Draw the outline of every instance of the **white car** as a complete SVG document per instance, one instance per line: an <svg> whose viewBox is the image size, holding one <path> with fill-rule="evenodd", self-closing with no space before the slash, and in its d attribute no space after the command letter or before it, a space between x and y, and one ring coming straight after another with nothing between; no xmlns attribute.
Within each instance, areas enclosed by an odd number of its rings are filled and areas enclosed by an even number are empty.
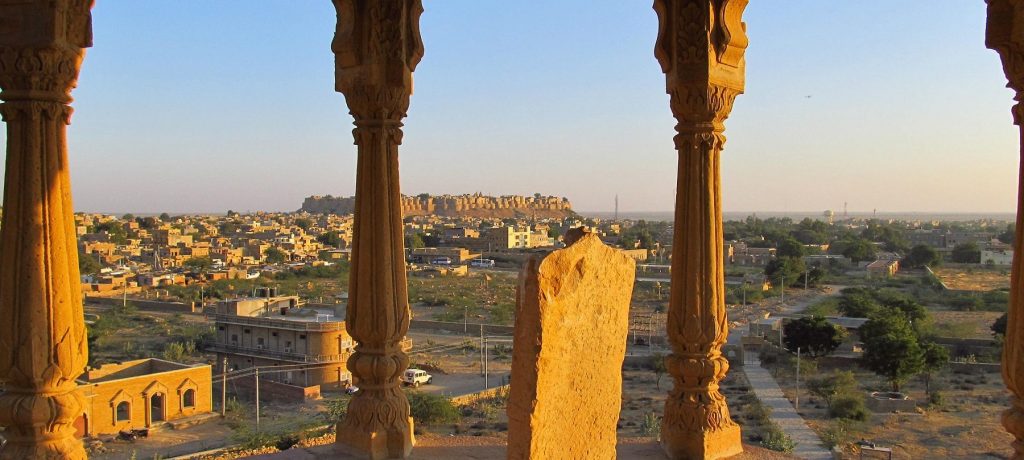
<svg viewBox="0 0 1024 460"><path fill-rule="evenodd" d="M415 369L408 369L403 374L401 378L403 384L418 388L422 384L428 384L432 383L432 376L423 370Z"/></svg>

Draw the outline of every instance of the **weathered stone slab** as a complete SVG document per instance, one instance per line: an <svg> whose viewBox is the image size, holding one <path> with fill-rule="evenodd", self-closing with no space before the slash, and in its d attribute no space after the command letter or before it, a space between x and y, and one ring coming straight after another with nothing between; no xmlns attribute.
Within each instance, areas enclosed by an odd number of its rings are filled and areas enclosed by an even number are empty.
<svg viewBox="0 0 1024 460"><path fill-rule="evenodd" d="M537 460L612 459L616 458L616 430L621 404L621 367L625 354L628 329L628 313L635 273L635 262L620 251L604 245L596 235L588 233L573 239L569 247L553 252L541 260L532 257L521 272L518 290L510 396L508 407L509 425L508 458Z"/></svg>

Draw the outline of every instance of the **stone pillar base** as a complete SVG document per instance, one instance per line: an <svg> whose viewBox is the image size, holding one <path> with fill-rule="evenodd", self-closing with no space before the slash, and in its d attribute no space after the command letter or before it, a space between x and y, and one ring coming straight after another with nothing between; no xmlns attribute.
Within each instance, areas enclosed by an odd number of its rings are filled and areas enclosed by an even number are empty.
<svg viewBox="0 0 1024 460"><path fill-rule="evenodd" d="M367 458L371 460L376 460L402 458L408 458L411 454L415 441L413 430L413 419L409 417L405 426L400 430L365 432L354 430L347 430L339 426L336 435L335 451L339 454L353 458Z"/></svg>
<svg viewBox="0 0 1024 460"><path fill-rule="evenodd" d="M668 458L675 460L711 460L728 458L739 454L743 452L740 426L733 424L727 427L715 431L703 432L677 432L667 436L663 433L661 444Z"/></svg>
<svg viewBox="0 0 1024 460"><path fill-rule="evenodd" d="M87 460L87 455L81 440L73 437L68 439L58 440L45 445L43 441L32 444L13 444L9 442L0 452L0 460L21 460L28 459L51 460Z"/></svg>

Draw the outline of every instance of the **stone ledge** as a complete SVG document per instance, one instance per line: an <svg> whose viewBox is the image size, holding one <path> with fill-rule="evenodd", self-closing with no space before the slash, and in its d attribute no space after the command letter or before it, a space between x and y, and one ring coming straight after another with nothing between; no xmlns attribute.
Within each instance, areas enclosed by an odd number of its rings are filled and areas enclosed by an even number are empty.
<svg viewBox="0 0 1024 460"><path fill-rule="evenodd" d="M452 436L439 436L419 435L417 439L417 444L410 459L418 460L479 459L506 459L505 439L496 437ZM294 449L278 453L254 456L248 458L263 460L282 460L363 459L363 457L338 452L333 445ZM666 458L660 445L648 438L625 438L618 441L617 451L619 459L653 459ZM778 460L795 459L796 457L749 445L744 445L744 452L730 460Z"/></svg>

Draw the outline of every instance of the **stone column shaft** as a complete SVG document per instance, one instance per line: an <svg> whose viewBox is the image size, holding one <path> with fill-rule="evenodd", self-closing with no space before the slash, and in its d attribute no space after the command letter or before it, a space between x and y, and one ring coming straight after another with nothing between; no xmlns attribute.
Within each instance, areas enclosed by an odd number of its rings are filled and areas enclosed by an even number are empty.
<svg viewBox="0 0 1024 460"><path fill-rule="evenodd" d="M1002 424L1016 438L1012 445L1015 452L1012 459L1024 459L1024 277L1024 203L1024 132L1022 132L1021 169L1019 175L1018 202L1011 281L1011 290L1007 326L1002 357L1002 371L1005 384L1012 394L1010 408L1003 412ZM1024 0L988 0L988 11L986 35L986 46L998 52L1000 56L1009 87L1014 90L1016 103L1012 109L1014 124L1023 130L1024 112L1024 58Z"/></svg>
<svg viewBox="0 0 1024 460"><path fill-rule="evenodd" d="M408 331L411 314L408 301L399 177L398 148L402 139L402 120L406 115L412 90L412 72L424 52L418 31L418 19L423 9L419 0L334 0L338 15L338 24L332 48L336 56L336 89L344 94L356 126L353 133L358 152L349 301L345 326L358 344L347 366L359 383L360 391L350 402L347 415L338 425L337 441L340 448L357 451L371 458L406 458L414 446L413 425L408 402L400 387L400 377L410 361L399 345Z"/></svg>
<svg viewBox="0 0 1024 460"><path fill-rule="evenodd" d="M661 21L655 52L665 73L672 111L677 120L675 146L679 154L670 300L666 331L673 352L666 359L666 366L675 383L667 398L661 432L663 448L671 459L714 459L728 457L742 452L740 429L731 419L725 399L719 391L719 383L728 370L728 362L720 353L729 333L725 306L720 173L720 154L724 144L724 121L728 116L735 98L743 89L743 51L746 46L745 28L740 19L746 0L655 0L654 7Z"/></svg>
<svg viewBox="0 0 1024 460"><path fill-rule="evenodd" d="M0 5L0 16L13 26L0 37L0 113L7 125L7 145L2 224L0 228L0 380L4 380L7 391L0 396L0 425L6 426L7 446L0 450L0 459L85 459L83 444L74 437L73 422L82 414L83 400L77 392L75 379L84 372L88 359L79 276L78 257L67 156L66 129L71 113L71 95L84 54L83 48L91 45L90 1L40 1Z"/></svg>

